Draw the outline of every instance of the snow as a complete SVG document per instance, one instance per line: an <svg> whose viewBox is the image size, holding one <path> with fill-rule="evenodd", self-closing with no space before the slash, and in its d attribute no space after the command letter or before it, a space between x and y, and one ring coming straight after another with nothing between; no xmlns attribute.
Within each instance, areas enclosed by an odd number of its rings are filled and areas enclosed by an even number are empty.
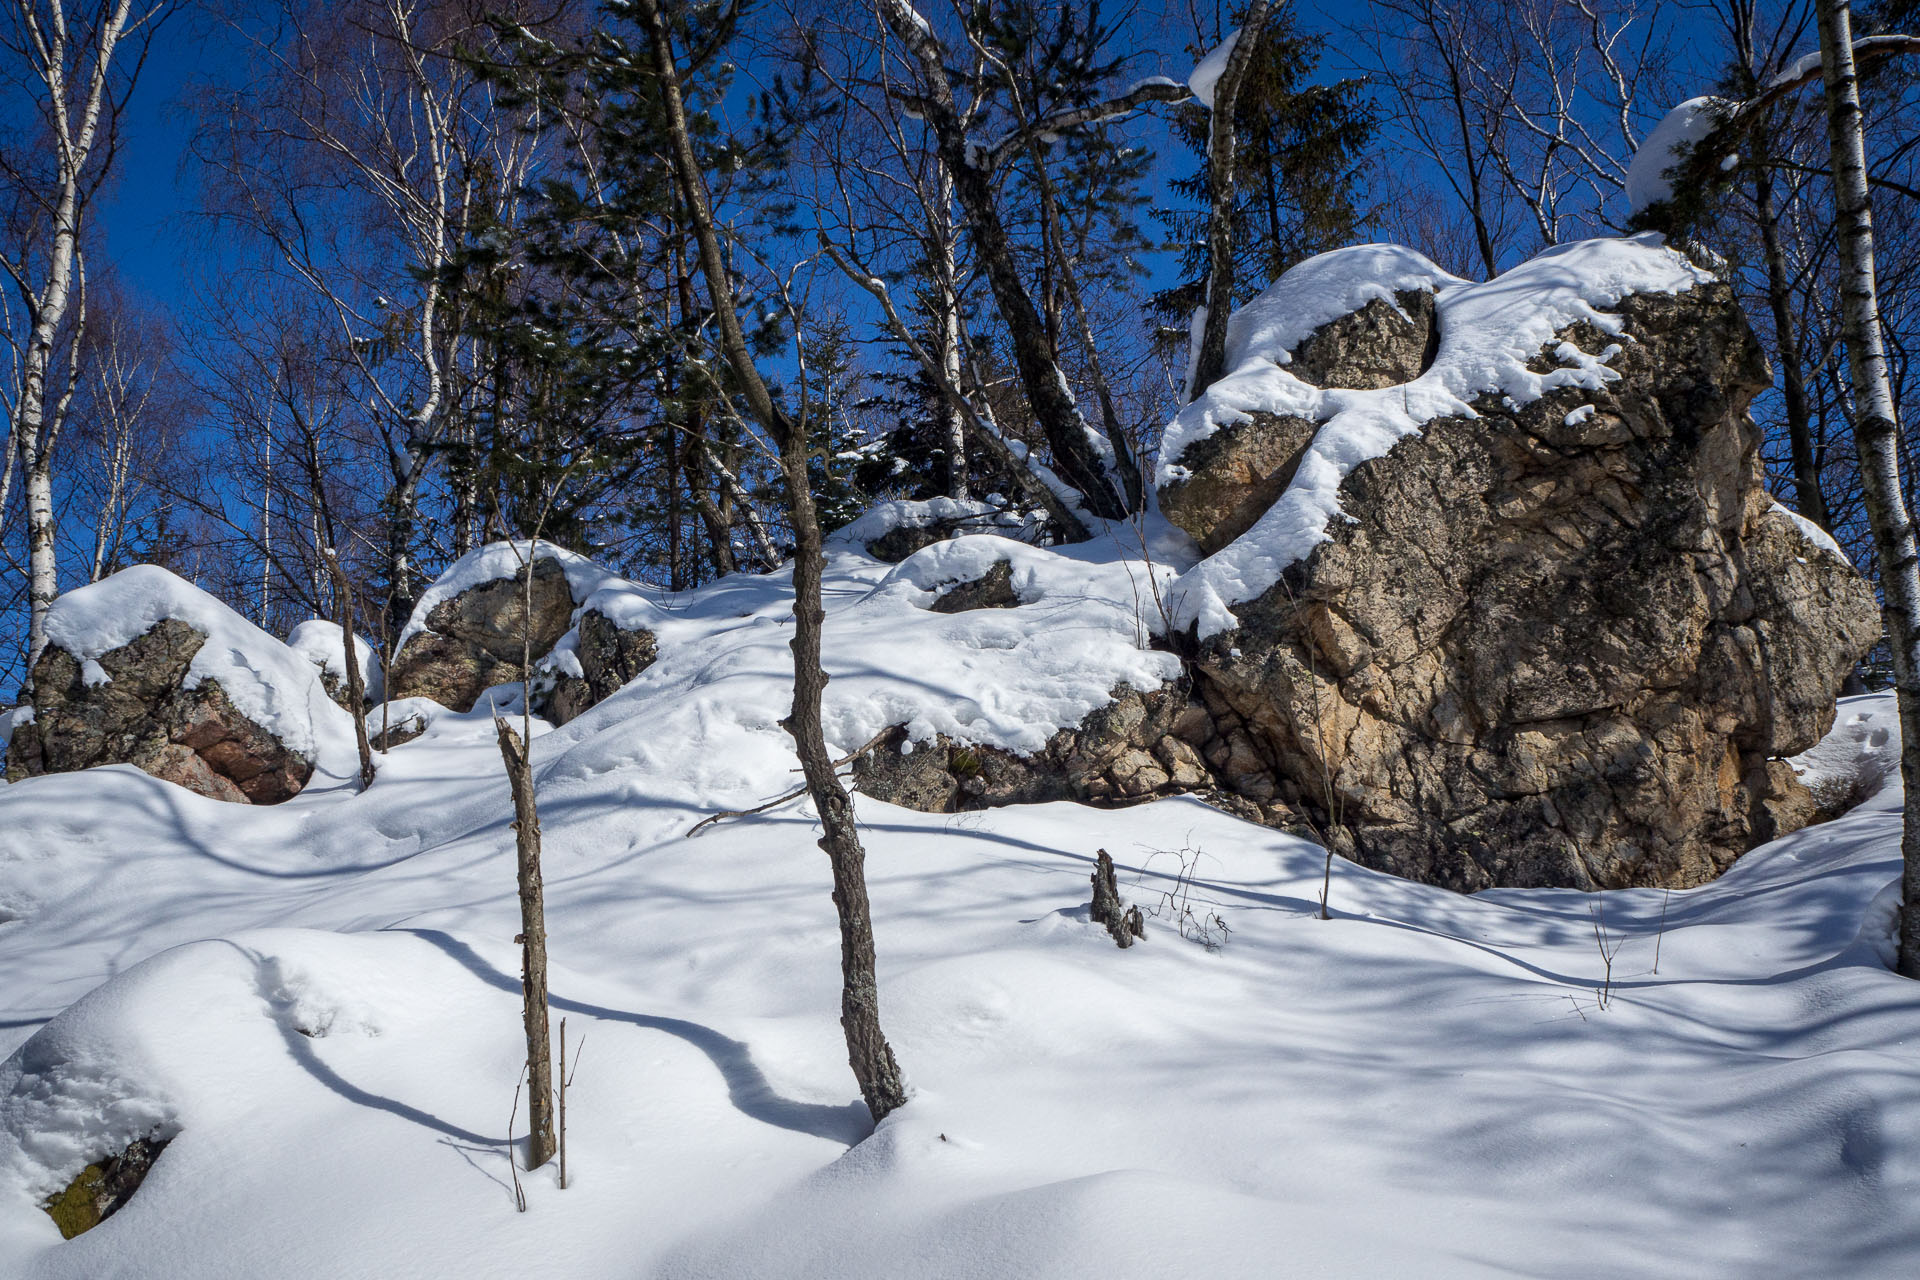
<svg viewBox="0 0 1920 1280"><path fill-rule="evenodd" d="M531 557L555 560L564 569L573 599L578 603L615 576L588 558L546 542L516 541L491 542L458 559L420 598L394 649L397 654L414 635L431 629L426 622L435 607L475 587L495 581L512 579Z"/></svg>
<svg viewBox="0 0 1920 1280"><path fill-rule="evenodd" d="M1788 518L1805 538L1819 548L1831 554L1843 562L1851 565L1851 560L1830 534L1816 523L1776 498L1772 498L1771 510Z"/></svg>
<svg viewBox="0 0 1920 1280"><path fill-rule="evenodd" d="M297 624L287 638L287 645L311 663L332 675L344 686L347 679L344 638L339 624L326 619L313 619ZM354 649L368 702L378 703L383 698L383 677L377 653L364 637L355 636Z"/></svg>
<svg viewBox="0 0 1920 1280"><path fill-rule="evenodd" d="M1630 162L1625 179L1625 191L1630 214L1636 214L1653 205L1671 198L1673 193L1668 170L1683 162L1687 152L1719 127L1736 105L1727 99L1704 96L1688 100L1673 108L1643 141Z"/></svg>
<svg viewBox="0 0 1920 1280"><path fill-rule="evenodd" d="M251 623L211 595L157 566L140 564L58 597L47 615L48 641L82 661L84 683L101 684L108 678L97 659L133 641L167 618L181 621L208 637L191 662L183 686L193 689L208 677L216 680L235 709L295 751L314 759L321 772L343 775L355 767L346 762L355 755L350 717L327 697L316 669L300 654Z"/></svg>
<svg viewBox="0 0 1920 1280"><path fill-rule="evenodd" d="M1472 401L1483 395L1499 396L1517 407L1563 388L1597 390L1618 376L1607 367L1619 345L1589 355L1555 336L1577 320L1618 335L1622 322L1606 309L1632 293L1680 293L1712 277L1650 233L1561 244L1483 284L1456 280L1408 250L1372 245L1320 255L1294 270L1307 272L1308 288L1290 272L1242 309L1244 340L1228 374L1181 411L1164 432L1158 478L1163 485L1186 475L1179 460L1195 443L1255 412L1298 416L1321 424L1288 489L1245 535L1177 579L1170 590L1179 603L1172 620L1176 630L1196 625L1202 639L1234 627L1233 606L1256 598L1278 582L1281 572L1328 538L1328 523L1341 514L1339 486L1356 465L1383 456L1399 441L1439 416L1473 416ZM1335 305L1351 299L1382 296L1435 281L1439 347L1431 368L1409 383L1375 390L1315 389L1275 362L1321 323L1352 308ZM1544 374L1528 368L1528 362L1550 346L1562 366ZM1386 273L1374 288L1363 282L1376 268ZM1324 292L1332 296L1324 305L1310 301Z"/></svg>
<svg viewBox="0 0 1920 1280"><path fill-rule="evenodd" d="M1190 74L1187 83L1195 98L1211 111L1214 105L1214 93L1218 80L1224 72L1241 35L1240 29L1236 28L1216 47L1207 54Z"/></svg>
<svg viewBox="0 0 1920 1280"><path fill-rule="evenodd" d="M1295 349L1321 327L1379 299L1398 308L1396 293L1436 290L1465 283L1415 251L1395 244L1373 243L1327 252L1303 261L1233 313L1228 322L1226 368L1235 370L1251 358L1263 358L1284 366Z"/></svg>
<svg viewBox="0 0 1920 1280"><path fill-rule="evenodd" d="M1003 532L1012 537L1027 536L1032 522L1006 509L1003 502L938 497L920 501L898 500L879 503L829 536L833 543L850 546L863 546L899 529L919 529L945 522L965 522L983 532Z"/></svg>
<svg viewBox="0 0 1920 1280"><path fill-rule="evenodd" d="M522 1056L511 804L488 717L415 701L426 735L387 754L371 788L311 788L279 807L221 806L127 768L42 777L0 789L0 1123L0 1274L15 1280L127 1277L765 1276L846 1278L1132 1275L1910 1277L1920 1255L1919 999L1883 962L1900 869L1896 718L1887 695L1843 702L1834 736L1794 764L1818 790L1862 799L1847 816L1750 852L1716 883L1686 892L1497 891L1467 898L1334 861L1331 921L1316 919L1324 852L1185 799L1108 812L1064 804L931 816L859 799L878 944L881 1012L913 1095L874 1132L849 1075L838 1023L838 936L816 821L803 801L685 835L698 819L789 790L790 586L780 573L734 576L677 595L607 580L594 593L658 624L661 659L622 692L559 730L534 723L555 1007L579 1070L569 1095L569 1175L521 1172L529 1211L514 1212L508 1122ZM1001 743L1032 740L1116 681L1177 676L1177 662L1138 646L1145 597L1186 566L1169 531L1152 524L1063 550L978 535L935 545L892 567L836 543L826 571L829 739L849 751L892 716ZM110 1222L64 1244L37 1203L90 1161L152 1131L174 1138L137 1194ZM1124 894L1153 914L1146 944L1120 953L1087 918L1088 876L1099 848L1115 855ZM933 593L1006 559L1021 607L934 615ZM1178 901L1231 926L1224 943L1180 936L1169 911ZM1596 912L1618 945L1609 989L1592 933Z"/></svg>

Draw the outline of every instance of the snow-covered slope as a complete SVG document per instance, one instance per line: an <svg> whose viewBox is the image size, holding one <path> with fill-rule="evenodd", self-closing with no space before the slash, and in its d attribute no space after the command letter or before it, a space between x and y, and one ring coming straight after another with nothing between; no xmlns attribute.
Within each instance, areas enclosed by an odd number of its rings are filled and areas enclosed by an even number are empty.
<svg viewBox="0 0 1920 1280"><path fill-rule="evenodd" d="M0 1274L8 1277L1043 1276L1910 1276L1920 1261L1920 991L1883 967L1899 856L1892 712L1885 698L1852 700L1813 762L1824 789L1874 792L1850 815L1751 853L1718 883L1690 892L1493 892L1470 899L1335 863L1331 921L1317 919L1323 851L1182 799L1119 812L1057 805L933 817L863 800L886 1023L915 1094L872 1134L839 1041L837 936L815 821L799 801L687 837L698 818L788 790L786 579L736 576L688 596L638 590L662 657L625 691L537 742L555 1001L579 1070L569 1100L569 1171L522 1174L529 1209L516 1213L506 1138L521 1056L510 800L486 716L435 711L425 736L390 753L369 792L318 785L278 808L223 807L129 770L94 770L0 788L0 1067ZM1151 580L1186 566L1145 561L1131 532L1061 554L985 537L932 547L895 568L836 551L828 577L831 738L849 750L891 721L1017 747L1078 716L1114 682L1171 676L1172 660L1141 647ZM83 1165L156 1126L174 1139L125 1210L69 1243L36 1205ZM1119 952L1085 916L1097 849L1114 854L1126 893L1155 915L1147 944ZM1019 609L930 614L935 587L1011 557Z"/></svg>

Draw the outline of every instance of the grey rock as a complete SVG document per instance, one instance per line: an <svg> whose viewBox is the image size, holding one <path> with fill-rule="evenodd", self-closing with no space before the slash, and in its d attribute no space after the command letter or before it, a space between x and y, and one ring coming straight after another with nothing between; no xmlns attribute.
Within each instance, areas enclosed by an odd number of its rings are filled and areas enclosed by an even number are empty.
<svg viewBox="0 0 1920 1280"><path fill-rule="evenodd" d="M577 654L583 676L562 675L545 699L542 713L556 724L567 723L621 688L654 663L658 653L655 633L646 629L623 630L597 609L584 611L578 626Z"/></svg>
<svg viewBox="0 0 1920 1280"><path fill-rule="evenodd" d="M425 630L413 634L392 662L388 696L396 699L423 695L457 711L470 711L486 688L524 679L523 645L529 645L534 661L544 657L569 629L574 605L563 566L551 557L538 557L532 562L532 610L526 604L527 569L523 565L512 578L483 583L435 606L428 614Z"/></svg>
<svg viewBox="0 0 1920 1280"><path fill-rule="evenodd" d="M1012 585L1011 564L1005 560L996 560L980 578L955 585L939 595L929 607L931 611L948 614L990 608L1015 608L1021 603Z"/></svg>

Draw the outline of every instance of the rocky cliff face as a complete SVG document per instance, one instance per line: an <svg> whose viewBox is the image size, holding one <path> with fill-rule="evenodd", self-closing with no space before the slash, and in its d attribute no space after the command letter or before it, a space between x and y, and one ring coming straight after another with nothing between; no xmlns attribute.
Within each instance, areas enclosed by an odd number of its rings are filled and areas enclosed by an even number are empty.
<svg viewBox="0 0 1920 1280"><path fill-rule="evenodd" d="M1346 475L1326 538L1256 598L1234 605L1236 625L1189 644L1197 680L1252 730L1285 802L1316 817L1344 852L1381 869L1466 890L1499 885L1692 885L1714 877L1743 850L1807 822L1814 805L1779 758L1809 748L1829 726L1840 683L1879 634L1877 611L1867 586L1835 552L1809 538L1766 494L1748 401L1770 381L1763 356L1727 286L1704 282L1684 292L1622 298L1606 331L1587 321L1567 326L1535 358L1541 372L1587 357L1610 371L1602 386L1552 390L1528 403L1483 394L1466 414L1445 414ZM1233 517L1172 507L1203 547ZM1428 339L1408 324L1401 339L1404 368ZM1189 460L1188 488L1210 476L1206 455Z"/></svg>
<svg viewBox="0 0 1920 1280"><path fill-rule="evenodd" d="M1715 877L1744 850L1811 821L1815 805L1780 758L1810 748L1829 727L1839 686L1880 632L1871 591L1826 539L1806 530L1766 494L1749 400L1770 381L1763 356L1730 291L1645 238L1559 252L1486 286L1453 281L1401 251L1367 250L1395 270L1369 289L1315 264L1358 301L1350 312L1305 328L1288 320L1284 279L1250 327L1285 339L1249 350L1221 400L1197 403L1161 477L1162 508L1209 556L1171 589L1213 596L1167 639L1188 660L1189 683L1138 698L1142 715L1101 714L1019 766L945 743L925 758L879 756L863 770L863 789L930 809L1066 796L1108 803L1178 791L1207 793L1268 824L1306 826L1364 864L1447 887L1693 885ZM1158 755L1167 742L1184 746L1183 771Z"/></svg>

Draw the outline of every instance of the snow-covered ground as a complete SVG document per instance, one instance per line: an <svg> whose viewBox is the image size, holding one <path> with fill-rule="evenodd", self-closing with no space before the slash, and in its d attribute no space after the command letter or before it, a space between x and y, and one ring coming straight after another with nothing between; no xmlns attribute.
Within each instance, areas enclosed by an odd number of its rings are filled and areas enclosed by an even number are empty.
<svg viewBox="0 0 1920 1280"><path fill-rule="evenodd" d="M0 1277L923 1277L1196 1276L1909 1277L1920 1271L1920 989L1885 970L1899 856L1890 702L1855 698L1809 766L1820 787L1869 794L1848 816L1751 852L1717 883L1692 891L1447 893L1335 862L1331 921L1317 919L1322 851L1183 799L1117 812L1061 804L933 817L862 799L887 1027L915 1094L872 1133L839 1040L837 933L814 822L801 802L686 836L699 817L782 793L797 775L784 733L789 629L784 578L734 576L690 597L656 594L662 659L622 694L537 741L555 1001L578 1070L569 1101L569 1188L551 1167L523 1175L528 1212L517 1213L506 1146L522 1052L509 794L485 715L438 714L424 737L392 751L367 794L327 779L275 809L221 805L120 766L0 787L0 1064ZM1061 554L986 536L931 548L895 569L841 548L829 573L830 735L848 751L889 720L1016 746L1080 716L1114 679L1158 680L1171 660L1141 647L1152 575L1183 569L1126 536ZM37 1204L86 1164L156 1126L174 1139L123 1211L68 1243ZM1157 915L1145 945L1119 952L1085 916L1097 849L1114 854L1126 894ZM1020 609L930 614L930 586L1009 555ZM1176 905L1211 932L1182 938Z"/></svg>

